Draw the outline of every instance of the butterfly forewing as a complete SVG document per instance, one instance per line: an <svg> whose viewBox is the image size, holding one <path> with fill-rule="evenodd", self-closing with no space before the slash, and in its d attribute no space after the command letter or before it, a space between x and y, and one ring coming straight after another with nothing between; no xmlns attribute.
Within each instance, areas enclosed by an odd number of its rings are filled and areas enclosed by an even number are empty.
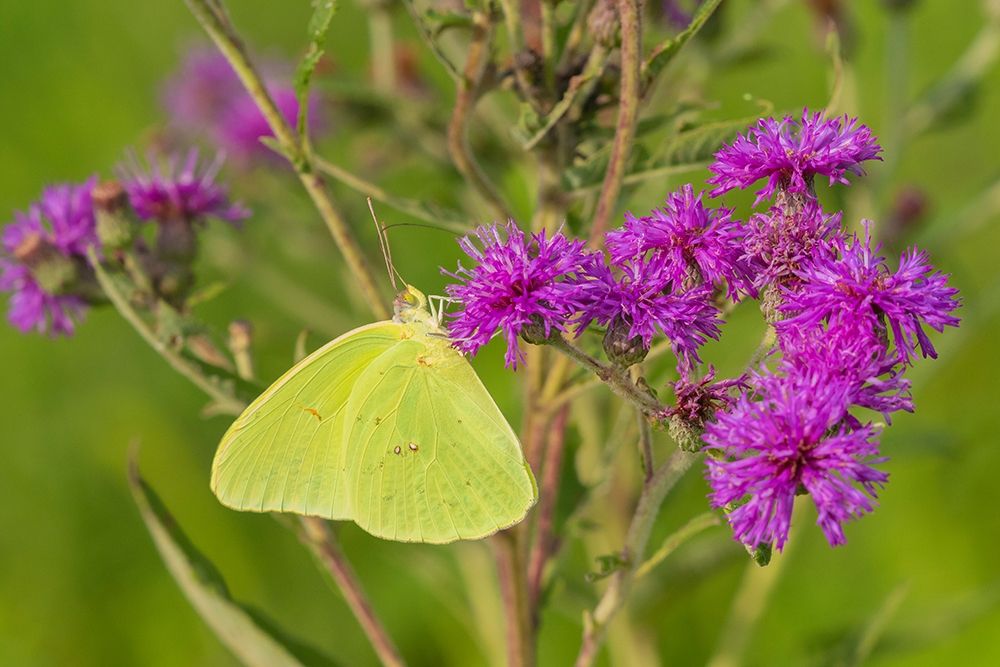
<svg viewBox="0 0 1000 667"><path fill-rule="evenodd" d="M358 377L376 359L408 335L404 326L393 322L379 322L350 331L308 356L287 372L249 406L227 431L217 451L212 470L212 489L224 505L243 511L285 511L337 519L352 518L341 479L345 408Z"/></svg>
<svg viewBox="0 0 1000 667"><path fill-rule="evenodd" d="M519 522L537 499L536 485L522 454L518 440L467 360L442 339L427 337L416 325L417 335L380 355L358 378L346 410L344 462L345 482L357 524L378 537L401 541L444 543L462 539L479 539Z"/></svg>

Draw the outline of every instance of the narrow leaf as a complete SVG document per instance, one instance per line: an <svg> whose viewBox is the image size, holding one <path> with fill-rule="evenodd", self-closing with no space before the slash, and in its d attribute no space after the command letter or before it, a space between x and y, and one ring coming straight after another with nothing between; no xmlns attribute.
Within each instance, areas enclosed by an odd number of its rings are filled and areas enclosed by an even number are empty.
<svg viewBox="0 0 1000 667"><path fill-rule="evenodd" d="M309 43L305 54L297 69L295 76L295 88L299 103L299 115L297 121L297 128L300 138L305 141L308 131L308 124L309 94L312 78L316 68L325 51L324 46L325 40L337 8L336 0L313 0L313 12L308 27Z"/></svg>
<svg viewBox="0 0 1000 667"><path fill-rule="evenodd" d="M642 74L643 88L647 87L672 60L681 49L685 45L697 34L720 5L723 0L707 0L702 5L685 30L674 37L663 42L654 49L642 66Z"/></svg>
<svg viewBox="0 0 1000 667"><path fill-rule="evenodd" d="M134 453L129 464L129 484L143 520L166 566L191 604L224 645L243 663L252 667L278 667L331 666L335 664L327 657L287 636L272 623L256 612L233 600L222 576L216 568L190 541L154 491L141 477Z"/></svg>

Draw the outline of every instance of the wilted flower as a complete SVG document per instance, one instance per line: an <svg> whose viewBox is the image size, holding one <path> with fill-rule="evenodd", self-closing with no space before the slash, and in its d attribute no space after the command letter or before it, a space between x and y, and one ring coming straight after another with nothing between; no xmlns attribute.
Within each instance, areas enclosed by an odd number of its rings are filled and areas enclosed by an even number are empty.
<svg viewBox="0 0 1000 667"><path fill-rule="evenodd" d="M597 260L587 252L583 241L567 239L562 233L526 234L511 221L504 225L482 227L474 234L460 240L460 246L476 264L470 268L459 266L455 272L444 273L460 282L446 287L449 295L461 305L448 327L456 348L473 354L500 330L507 341L506 365L513 368L522 359L518 343L519 337L528 329L534 338L546 338L555 331L564 331L569 320L584 304L584 293L577 284L578 276Z"/></svg>
<svg viewBox="0 0 1000 667"><path fill-rule="evenodd" d="M92 179L80 185L64 184L45 189L39 201L31 205L26 213L15 213L15 220L3 229L2 241L5 258L0 259L0 290L11 292L8 316L10 323L21 331L70 335L87 308L81 285L89 276L86 254L91 245L96 244L95 225L90 194L96 180Z"/></svg>
<svg viewBox="0 0 1000 667"><path fill-rule="evenodd" d="M733 408L708 425L702 439L723 458L707 459L712 506L730 509L727 516L737 539L750 547L774 543L780 550L787 541L794 498L802 489L811 496L819 514L818 522L831 545L844 544L843 522L872 511L877 488L886 482L889 476L871 466L879 462L876 433L872 425L854 426L845 420L852 390L850 383L832 376L793 374L782 376L763 373L755 379L756 401L749 393L742 395Z"/></svg>
<svg viewBox="0 0 1000 667"><path fill-rule="evenodd" d="M663 269L677 287L705 283L716 285L726 281L731 297L739 290L752 289L746 267L741 258L741 226L731 218L731 209L704 207L701 192L696 195L691 185L686 185L679 191L668 195L664 209L654 209L648 216L638 217L628 214L624 227L606 233L606 243L614 263L620 265L648 253L662 261Z"/></svg>
<svg viewBox="0 0 1000 667"><path fill-rule="evenodd" d="M772 118L762 119L746 133L716 153L715 160L709 168L715 175L707 181L717 187L711 193L714 197L737 188L746 188L762 178L768 178L765 187L758 191L756 203L773 195L780 188L792 193L810 193L814 174L827 176L830 182L848 183L846 173L862 174L861 162L878 158L881 149L870 130L855 119L842 118L824 119L819 112L812 115L805 109L799 122L788 116L779 121Z"/></svg>
<svg viewBox="0 0 1000 667"><path fill-rule="evenodd" d="M676 355L687 364L699 362L698 349L710 338L714 339L720 336L718 311L712 303L712 288L706 284L684 290L677 288L663 258L654 257L647 259L638 259L622 264L618 276L606 265L596 264L591 267L590 279L583 289L587 300L580 317L580 331L593 321L612 327L627 329L627 338L639 338L647 349L658 330L668 338Z"/></svg>
<svg viewBox="0 0 1000 667"><path fill-rule="evenodd" d="M916 346L924 356L936 357L934 348L922 327L926 325L939 332L946 326L957 326L960 320L949 313L958 308L957 289L947 286L948 276L934 270L925 253L913 248L903 253L896 273L890 273L885 260L873 246L868 227L863 241L856 235L850 238L836 237L831 241L837 256L822 257L804 267L799 274L802 284L799 290L786 292L782 309L790 316L776 325L780 335L794 335L794 329L813 329L823 322L869 341L876 347L891 330L900 360L910 362Z"/></svg>

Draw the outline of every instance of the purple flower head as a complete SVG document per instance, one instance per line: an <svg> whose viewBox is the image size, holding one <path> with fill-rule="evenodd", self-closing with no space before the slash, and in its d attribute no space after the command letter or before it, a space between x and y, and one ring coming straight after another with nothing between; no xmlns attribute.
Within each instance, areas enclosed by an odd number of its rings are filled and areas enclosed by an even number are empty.
<svg viewBox="0 0 1000 667"><path fill-rule="evenodd" d="M677 290L663 258L654 257L646 259L639 258L621 265L617 277L607 265L595 264L585 287L587 302L580 315L580 332L593 321L610 326L628 326L629 338L640 338L647 349L658 330L670 340L676 356L687 365L700 362L697 351L709 338L716 339L720 336L718 311L712 303L712 288L705 284L683 291Z"/></svg>
<svg viewBox="0 0 1000 667"><path fill-rule="evenodd" d="M814 378L817 383L832 377L849 385L848 403L880 413L891 424L891 413L902 410L912 413L913 407L909 381L903 378L903 368L880 347L873 347L867 339L857 337L852 330L823 326L807 330L792 329L790 334L778 338L783 356L779 371L791 375L796 374ZM859 422L849 415L847 419L859 426Z"/></svg>
<svg viewBox="0 0 1000 667"><path fill-rule="evenodd" d="M230 202L226 188L214 182L223 162L221 153L208 165L199 165L199 155L197 150L191 149L183 159L178 155L173 155L165 163L150 159L150 169L145 170L133 156L127 168L120 169L122 180L132 206L139 218L143 220L157 220L161 222L183 220L190 223L212 217L232 223L238 223L250 215L249 210L240 204Z"/></svg>
<svg viewBox="0 0 1000 667"><path fill-rule="evenodd" d="M791 287L798 282L797 273L805 263L819 256L833 256L833 250L828 241L840 230L841 213L826 215L816 201L808 200L800 207L772 207L768 213L759 213L752 216L745 225L743 244L743 260L754 269L754 287L759 289L771 284Z"/></svg>
<svg viewBox="0 0 1000 667"><path fill-rule="evenodd" d="M856 235L848 239L837 237L832 242L838 257L822 257L803 268L799 275L802 281L801 289L786 292L782 310L791 316L777 324L779 335L795 335L793 329L813 329L825 322L830 327L849 332L877 347L891 330L899 359L908 363L913 359L915 348L919 346L922 356L937 357L934 348L923 329L923 324L939 332L946 326L957 326L960 320L949 313L958 308L957 289L947 286L947 275L934 271L925 253L913 248L903 253L898 270L891 274L883 257L878 255L878 247L873 248L868 223L863 241Z"/></svg>
<svg viewBox="0 0 1000 667"><path fill-rule="evenodd" d="M191 51L176 75L169 80L164 89L164 104L174 124L188 133L206 136L224 149L242 164L258 158L277 159L276 155L259 141L262 137L273 137L271 128L225 58L217 51L197 48ZM264 61L261 66L267 89L282 115L290 125L296 126L300 106L294 89L285 82L293 67L288 63L276 61ZM308 106L310 129L319 133L326 125L319 98L311 94Z"/></svg>
<svg viewBox="0 0 1000 667"><path fill-rule="evenodd" d="M638 218L628 213L624 227L606 233L606 241L613 263L621 265L649 253L663 260L664 270L677 287L702 283L715 284L727 283L730 295L735 298L738 290L752 289L746 267L740 258L742 253L740 224L731 218L731 209L722 208L712 209L704 207L701 192L696 195L691 185L685 185L681 190L667 196L665 208L653 210L650 215Z"/></svg>
<svg viewBox="0 0 1000 667"><path fill-rule="evenodd" d="M799 122L788 116L779 121L772 118L762 119L746 133L716 153L715 160L709 168L715 175L707 181L717 187L710 194L715 197L736 188L746 189L761 178L768 178L765 187L758 191L755 204L774 195L779 188L792 193L810 193L813 175L826 175L831 183L838 182L847 184L846 173L863 174L862 162L878 158L881 150L870 130L855 119L842 118L824 119L819 112L811 115L805 109Z"/></svg>
<svg viewBox="0 0 1000 667"><path fill-rule="evenodd" d="M675 405L667 410L669 416L677 416L690 424L701 425L710 420L717 411L728 408L735 400L731 394L732 389L739 389L745 391L749 388L743 376L734 379L715 381L715 370L712 366L701 379L695 379L687 368L682 367L680 377L674 384Z"/></svg>
<svg viewBox="0 0 1000 667"><path fill-rule="evenodd" d="M519 337L527 326L540 327L546 338L555 330L564 331L568 320L584 306L583 293L578 284L578 276L596 261L595 255L587 252L583 241L567 239L562 233L526 234L512 220L505 225L485 226L459 241L460 246L476 264L470 268L459 266L455 273L443 271L458 282L447 287L447 293L461 305L448 327L456 349L473 354L500 330L507 341L506 364L513 369L523 358L519 348Z"/></svg>
<svg viewBox="0 0 1000 667"><path fill-rule="evenodd" d="M852 428L844 421L851 391L849 384L835 379L795 374L784 376L766 374L756 377L757 401L744 393L733 408L708 425L703 438L708 448L716 450L724 458L707 460L711 504L719 509L738 505L726 515L737 539L750 547L773 542L780 551L787 539L795 496L803 489L811 495L819 514L818 522L831 545L844 544L843 522L872 511L877 488L887 481L887 475L871 466L884 460L879 457L875 429L869 425Z"/></svg>
<svg viewBox="0 0 1000 667"><path fill-rule="evenodd" d="M92 178L82 184L63 184L45 188L39 201L31 205L26 213L15 213L15 221L4 227L2 237L4 259L0 259L0 290L12 293L8 313L9 322L21 331L70 335L74 330L74 323L82 317L86 309L85 301L73 292L74 283L85 269L86 251L97 242L90 194L97 179Z"/></svg>

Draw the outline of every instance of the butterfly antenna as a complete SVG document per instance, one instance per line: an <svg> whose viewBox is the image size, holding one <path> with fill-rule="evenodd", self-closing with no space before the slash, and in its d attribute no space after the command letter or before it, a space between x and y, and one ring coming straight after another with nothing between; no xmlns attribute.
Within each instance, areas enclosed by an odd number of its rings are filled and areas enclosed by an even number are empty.
<svg viewBox="0 0 1000 667"><path fill-rule="evenodd" d="M387 269L392 287L396 291L398 291L398 286L396 280L397 276L405 285L406 282L401 275L396 269L392 259L390 246L386 232L387 228L382 225L375 214L371 197L367 197L367 202L373 221L375 225L380 246Z"/></svg>

